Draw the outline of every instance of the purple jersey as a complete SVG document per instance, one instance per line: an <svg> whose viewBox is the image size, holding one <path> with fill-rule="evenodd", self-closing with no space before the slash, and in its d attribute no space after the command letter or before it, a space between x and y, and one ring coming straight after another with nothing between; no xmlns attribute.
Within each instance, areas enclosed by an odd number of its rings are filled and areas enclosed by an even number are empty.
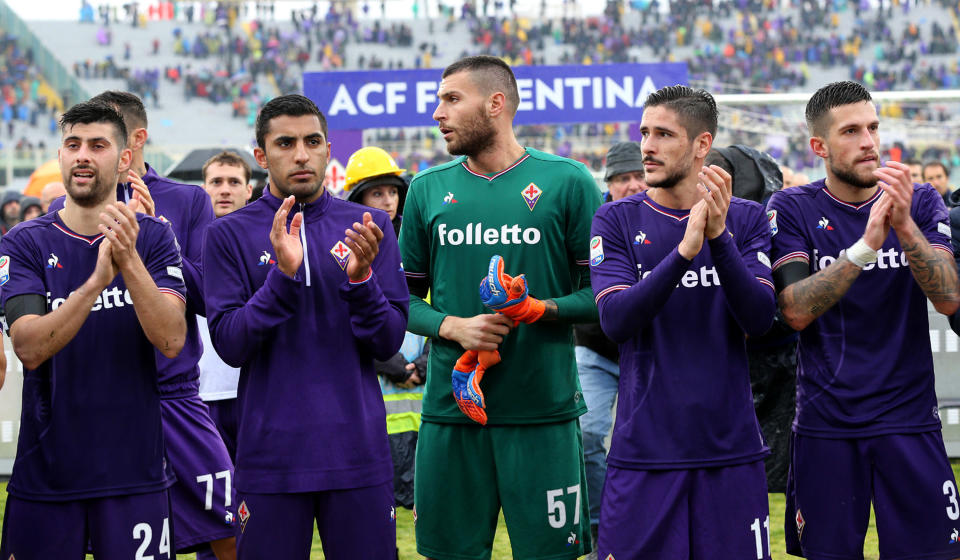
<svg viewBox="0 0 960 560"><path fill-rule="evenodd" d="M238 390L240 424L236 460L236 486L239 491L261 493L304 492L372 486L393 478L382 393L374 367L374 359L387 360L399 350L405 334L409 298L393 228L385 212L336 199L327 192L313 202L293 208L305 215L300 232L305 257L295 278L290 278L278 269L269 236L275 214L283 202L266 190L262 198L212 223L208 230L204 248L204 281L211 340L226 364L242 368ZM364 212L370 212L384 234L368 280L352 283L345 272L350 252L343 240L345 230L361 220Z"/></svg>
<svg viewBox="0 0 960 560"><path fill-rule="evenodd" d="M619 406L608 461L614 467L638 469L691 468L739 464L757 460L767 453L753 408L744 338L744 334L759 335L768 330L776 310L768 258L769 232L760 205L734 197L727 212L727 231L707 243L692 261L685 260L676 249L685 232L689 211L672 210L656 204L645 192L602 206L594 217L591 244L591 276L604 332L620 345Z"/></svg>
<svg viewBox="0 0 960 560"><path fill-rule="evenodd" d="M81 329L66 346L36 369L24 372L22 415L18 449L8 490L17 497L33 500L57 501L157 491L173 483L165 464L154 348L145 335L119 273L97 300ZM102 236L87 237L71 232L55 212L18 225L0 240L0 260L0 279L4 306L10 298L30 294L45 295L49 311L57 308L89 278L95 268ZM137 251L160 291L185 299L179 252L170 226L140 214Z"/></svg>
<svg viewBox="0 0 960 560"><path fill-rule="evenodd" d="M878 254L878 262L866 266L842 299L801 332L798 359L797 413L793 428L800 434L821 437L853 437L940 430L940 423L934 386L934 369L928 333L928 311L926 297L914 280L906 257L892 229ZM787 189L774 194L768 205L768 217L773 235L771 255L775 269L793 258L808 261L811 275L828 266L846 249L862 237L871 208L883 191L857 205L836 199L821 180L805 186ZM931 245L952 255L948 214L941 197L930 185L914 185L911 215Z"/></svg>
<svg viewBox="0 0 960 560"><path fill-rule="evenodd" d="M196 395L199 388L199 372L198 363L203 352L203 348L195 315L204 315L201 269L202 242L206 227L215 219L210 198L201 187L176 182L161 176L147 164L147 171L142 178L155 204L155 213L158 218L171 224L182 255L184 279L187 290L187 333L183 349L177 357L171 359L156 351L161 391L165 398ZM129 202L134 192L127 182L117 187L117 199ZM52 201L48 214L63 208L64 197Z"/></svg>

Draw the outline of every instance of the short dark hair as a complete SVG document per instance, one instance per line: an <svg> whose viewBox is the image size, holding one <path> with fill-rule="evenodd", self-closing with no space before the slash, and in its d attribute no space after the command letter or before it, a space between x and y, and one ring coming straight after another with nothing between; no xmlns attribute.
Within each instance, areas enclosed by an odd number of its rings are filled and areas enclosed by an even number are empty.
<svg viewBox="0 0 960 560"><path fill-rule="evenodd" d="M76 104L61 115L60 124L61 132L66 132L67 128L79 124L105 123L114 125L115 130L115 139L120 151L126 148L127 142L127 130L122 116L113 106L90 101Z"/></svg>
<svg viewBox="0 0 960 560"><path fill-rule="evenodd" d="M443 73L442 78L461 72L469 72L474 83L487 95L498 91L504 94L509 108L512 114L516 114L520 101L517 83L514 73L508 64L497 57L486 55L479 55L463 58L446 67Z"/></svg>
<svg viewBox="0 0 960 560"><path fill-rule="evenodd" d="M945 176L949 177L950 173L949 169L942 161L936 160L931 160L924 163L922 170L922 174L925 174L926 169L929 167L939 167L942 169Z"/></svg>
<svg viewBox="0 0 960 560"><path fill-rule="evenodd" d="M210 165L215 164L238 167L242 168L244 173L245 182L249 184L251 178L252 172L250 165L239 155L233 152L228 151L224 151L213 156L206 161L202 167L202 176L205 183L206 181L207 170Z"/></svg>
<svg viewBox="0 0 960 560"><path fill-rule="evenodd" d="M868 90L861 84L851 81L840 81L831 83L818 89L808 101L805 110L806 124L811 135L822 137L826 136L825 118L829 116L829 112L832 108L860 102L872 102L872 97Z"/></svg>
<svg viewBox="0 0 960 560"><path fill-rule="evenodd" d="M89 100L97 103L98 102L115 107L120 113L126 121L128 129L139 128L147 128L148 123L146 110L140 98L136 95L129 92L114 90L110 90L100 93Z"/></svg>
<svg viewBox="0 0 960 560"><path fill-rule="evenodd" d="M295 117L307 115L314 115L318 117L324 137L327 137L327 122L325 117L313 101L303 95L295 94L289 94L277 97L271 100L261 108L256 120L255 131L257 144L261 149L265 149L265 138L269 130L269 122L273 119L280 116L290 116Z"/></svg>
<svg viewBox="0 0 960 560"><path fill-rule="evenodd" d="M908 159L903 162L904 164L909 166L914 165L922 165L922 162L916 159Z"/></svg>
<svg viewBox="0 0 960 560"><path fill-rule="evenodd" d="M664 106L675 112L691 140L704 132L709 132L712 136L716 136L718 124L718 109L714 98L710 93L702 89L696 89L681 85L675 85L662 88L650 94L645 100L644 107Z"/></svg>

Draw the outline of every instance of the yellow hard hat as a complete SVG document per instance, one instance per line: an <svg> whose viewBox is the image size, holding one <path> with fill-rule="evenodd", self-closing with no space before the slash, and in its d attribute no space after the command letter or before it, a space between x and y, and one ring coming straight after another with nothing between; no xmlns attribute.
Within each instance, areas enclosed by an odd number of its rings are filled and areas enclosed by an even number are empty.
<svg viewBox="0 0 960 560"><path fill-rule="evenodd" d="M344 191L348 192L358 184L366 179L383 175L394 175L399 176L406 171L398 167L394 159L384 150L378 147L370 146L359 149L350 156L345 169L345 182Z"/></svg>

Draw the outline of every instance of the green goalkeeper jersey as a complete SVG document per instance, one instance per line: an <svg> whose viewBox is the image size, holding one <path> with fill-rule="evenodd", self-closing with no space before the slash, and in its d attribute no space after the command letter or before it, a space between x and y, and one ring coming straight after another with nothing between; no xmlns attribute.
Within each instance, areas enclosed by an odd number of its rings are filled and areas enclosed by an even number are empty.
<svg viewBox="0 0 960 560"><path fill-rule="evenodd" d="M431 304L412 294L408 330L433 338L423 405L424 421L470 423L458 408L452 394L451 371L464 350L458 343L438 338L438 330L445 316L469 317L488 312L479 299L479 285L494 254L503 256L507 275L525 274L530 296L556 301L559 320L522 324L513 329L500 346L502 362L488 370L481 383L490 425L555 422L575 418L587 411L579 385L573 347L572 323L597 322L597 312L589 282L589 235L593 215L600 204L600 192L585 166L579 162L527 148L523 157L507 169L487 177L468 168L465 156L415 175L406 200L400 238L403 266L411 286L430 287Z"/></svg>

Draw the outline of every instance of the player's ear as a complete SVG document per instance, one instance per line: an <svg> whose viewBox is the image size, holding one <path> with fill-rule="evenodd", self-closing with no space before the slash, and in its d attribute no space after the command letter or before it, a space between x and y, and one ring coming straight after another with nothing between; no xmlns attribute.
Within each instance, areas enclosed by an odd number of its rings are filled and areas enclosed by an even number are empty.
<svg viewBox="0 0 960 560"><path fill-rule="evenodd" d="M811 149L817 156L825 159L828 155L828 151L824 139L818 136L812 136L809 141Z"/></svg>
<svg viewBox="0 0 960 560"><path fill-rule="evenodd" d="M131 140L128 144L132 150L142 149L146 142L148 138L148 133L146 128L142 127L135 129L131 135Z"/></svg>
<svg viewBox="0 0 960 560"><path fill-rule="evenodd" d="M705 159L712 146L713 137L710 132L705 131L698 135L694 142L695 153L695 157L699 159Z"/></svg>
<svg viewBox="0 0 960 560"><path fill-rule="evenodd" d="M505 111L505 106L506 102L505 95L501 92L495 92L487 99L487 110L490 117L495 118Z"/></svg>
<svg viewBox="0 0 960 560"><path fill-rule="evenodd" d="M132 150L129 148L125 148L120 152L120 156L118 160L118 165L117 172L120 176L119 179L125 181L127 172L129 171L132 160Z"/></svg>
<svg viewBox="0 0 960 560"><path fill-rule="evenodd" d="M246 189L245 202L249 202L252 196L253 185L249 182L246 186Z"/></svg>
<svg viewBox="0 0 960 560"><path fill-rule="evenodd" d="M254 155L255 159L260 167L264 169L268 169L268 165L266 155L264 150L259 147L254 147Z"/></svg>

